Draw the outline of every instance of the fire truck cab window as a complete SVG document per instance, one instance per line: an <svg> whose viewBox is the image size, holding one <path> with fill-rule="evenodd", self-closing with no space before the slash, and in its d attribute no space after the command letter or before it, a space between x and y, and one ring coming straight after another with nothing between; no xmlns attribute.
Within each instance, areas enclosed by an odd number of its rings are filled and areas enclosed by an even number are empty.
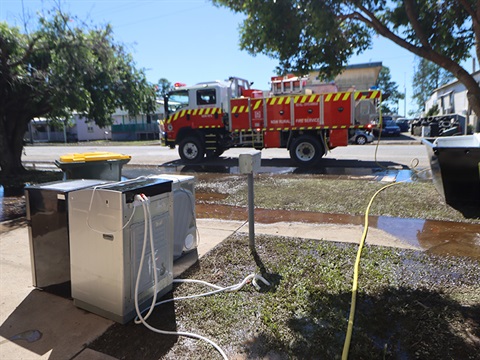
<svg viewBox="0 0 480 360"><path fill-rule="evenodd" d="M173 91L169 93L169 98L168 102L169 110L173 112L183 108L188 107L189 103L189 97L188 90L180 90L176 91Z"/></svg>
<svg viewBox="0 0 480 360"><path fill-rule="evenodd" d="M201 90L197 90L197 105L212 105L216 104L216 94L215 89L199 89Z"/></svg>

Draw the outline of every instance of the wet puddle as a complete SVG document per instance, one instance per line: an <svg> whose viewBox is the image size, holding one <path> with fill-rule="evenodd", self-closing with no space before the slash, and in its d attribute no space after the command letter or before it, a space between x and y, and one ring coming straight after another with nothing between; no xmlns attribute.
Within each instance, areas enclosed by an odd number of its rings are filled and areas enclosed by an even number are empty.
<svg viewBox="0 0 480 360"><path fill-rule="evenodd" d="M370 226L384 231L407 243L433 253L473 257L480 260L480 225L474 224L428 220L415 219L392 218L381 216L370 216L369 221ZM329 176L353 179L357 178L381 181L420 181L429 180L428 172L418 174L412 170L400 168L396 169L333 167L327 167L310 171L282 166L266 166L262 165L260 173L267 174L304 174L324 176ZM364 217L347 215L314 213L310 212L255 209L255 222L266 224L277 222L298 222L323 224L364 225ZM224 166L205 166L201 165L189 166L147 167L138 168L132 167L123 168L122 174L127 178L166 173L192 175L204 181L214 181L229 174L239 174L238 161ZM203 193L196 191L197 201L196 207L198 218L209 218L235 220L246 220L248 216L246 208L232 206L205 204L205 202L212 202L225 199L228 195L215 193ZM4 190L0 186L0 221L25 215L25 204L21 194L4 194Z"/></svg>
<svg viewBox="0 0 480 360"><path fill-rule="evenodd" d="M323 166L315 169L305 169L296 167L280 166L270 166L263 164L267 161L262 160L262 165L257 174L285 175L285 174L304 175L320 175L326 177L339 177L353 179L359 178L368 180L389 182L396 181L406 182L431 180L431 174L428 170L420 172L413 170L400 167L389 167L382 168L377 165L370 167ZM128 177L135 177L143 175L147 173L154 174L168 173L179 174L186 174L190 175L195 174L209 174L215 176L222 174L230 174L235 175L240 173L237 161L223 165L175 165L147 168L149 169L129 167L123 169L123 173L128 175Z"/></svg>
<svg viewBox="0 0 480 360"><path fill-rule="evenodd" d="M465 256L480 259L480 225L475 224L404 218L394 218L382 216L369 216L369 226L386 232L405 242L423 249L428 252L443 255ZM256 223L269 224L280 222L294 222L324 224L355 225L364 225L364 217L339 214L329 214L310 212L257 209L255 211L255 219ZM248 219L247 208L233 206L201 203L196 202L197 218L210 218L228 220L237 220L244 221ZM211 194L203 194L197 193L197 199L208 200Z"/></svg>

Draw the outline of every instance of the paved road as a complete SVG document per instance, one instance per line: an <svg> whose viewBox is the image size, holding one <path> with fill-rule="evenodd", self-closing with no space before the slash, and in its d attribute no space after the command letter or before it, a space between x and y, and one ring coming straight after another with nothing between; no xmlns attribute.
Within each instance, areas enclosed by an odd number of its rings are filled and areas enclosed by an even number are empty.
<svg viewBox="0 0 480 360"><path fill-rule="evenodd" d="M25 147L25 153L21 161L28 162L54 162L62 155L70 153L80 153L100 151L108 151L116 153L132 155L129 165L155 165L160 166L173 165L180 165L181 161L177 151L158 145L136 146L117 146L113 144L108 146L93 144L95 145L72 145L66 146L30 145ZM429 167L425 146L414 143L402 144L398 142L384 142L378 147L376 160L383 164L391 166L409 167L413 159L419 159L418 169ZM370 144L361 146L357 145L351 145L334 149L326 155L320 166L335 167L374 167L376 145ZM262 166L295 167L294 163L290 160L288 151L284 149L264 149L262 153ZM237 159L239 154L250 149L230 149L224 153L220 159L214 162L209 162L208 165L230 165L232 159Z"/></svg>
<svg viewBox="0 0 480 360"><path fill-rule="evenodd" d="M37 161L46 162L53 162L63 155L71 153L81 153L99 151L108 151L116 153L127 154L132 156L131 164L154 165L158 166L180 162L177 150L173 150L159 145L137 146L118 146L113 144L108 146L93 144L95 145L69 145L65 146L29 145L25 147L25 153L22 157L22 161L27 162ZM403 145L396 143L384 143L377 148L377 161L408 167L414 158L419 160L418 168L424 168L429 166L426 150L424 145L415 144ZM364 166L375 161L375 145L371 144L362 146L354 145L334 149L325 156L325 162L327 166L335 166L335 160L341 160L338 166ZM261 157L268 162L274 162L280 166L295 166L290 159L287 149L264 149ZM221 158L217 161L217 165L230 158L237 159L238 155L250 149L230 149L223 154Z"/></svg>

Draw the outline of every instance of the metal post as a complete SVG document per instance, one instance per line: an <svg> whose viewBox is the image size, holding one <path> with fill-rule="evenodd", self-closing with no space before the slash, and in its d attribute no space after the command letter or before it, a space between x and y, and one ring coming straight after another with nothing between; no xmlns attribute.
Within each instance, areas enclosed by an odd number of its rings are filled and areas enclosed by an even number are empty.
<svg viewBox="0 0 480 360"><path fill-rule="evenodd" d="M254 218L254 186L253 173L250 173L247 175L248 179L248 211L249 233L249 246L251 253L255 253L256 249L255 248L255 241Z"/></svg>
<svg viewBox="0 0 480 360"><path fill-rule="evenodd" d="M249 233L249 247L251 252L255 257L256 253L255 244L254 221L254 173L258 172L260 168L261 154L259 150L254 150L244 154L239 154L239 170L241 174L246 174L248 183L248 211Z"/></svg>
<svg viewBox="0 0 480 360"><path fill-rule="evenodd" d="M64 119L63 124L63 129L64 141L65 145L67 142L66 129L65 122L66 124L66 119Z"/></svg>

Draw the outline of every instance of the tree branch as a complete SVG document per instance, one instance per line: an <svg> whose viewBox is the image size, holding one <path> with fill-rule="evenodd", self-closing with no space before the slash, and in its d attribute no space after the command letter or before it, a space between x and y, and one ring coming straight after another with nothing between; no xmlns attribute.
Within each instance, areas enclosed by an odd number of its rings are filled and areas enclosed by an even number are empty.
<svg viewBox="0 0 480 360"><path fill-rule="evenodd" d="M457 0L465 9L470 16L471 16L474 21L478 23L479 22L480 6L480 1L477 1L477 13L467 0Z"/></svg>
<svg viewBox="0 0 480 360"><path fill-rule="evenodd" d="M472 19L472 25L475 35L476 40L475 45L476 51L477 61L480 61L480 0L477 0L476 9L472 6L468 0L457 0L464 8L471 17Z"/></svg>
<svg viewBox="0 0 480 360"><path fill-rule="evenodd" d="M405 6L405 10L408 17L412 26L412 27L420 41L423 47L430 49L431 49L431 46L425 34L419 21L418 20L418 14L415 10L413 1L411 0L405 0L404 2Z"/></svg>
<svg viewBox="0 0 480 360"><path fill-rule="evenodd" d="M23 57L21 59L14 63L10 64L11 67L15 67L25 63L30 55L33 53L33 49L35 45L39 38L38 34L37 36L33 37L31 41L30 43L29 41L28 47L25 51L25 53Z"/></svg>
<svg viewBox="0 0 480 360"><path fill-rule="evenodd" d="M349 15L344 16L364 22L368 26L372 27L377 33L390 40L409 51L436 64L449 71L458 78L461 76L469 75L460 65L449 58L433 50L428 42L426 46L418 47L395 34L376 17L375 15L362 5L356 5L360 10L368 16L368 18L358 12L354 12Z"/></svg>

